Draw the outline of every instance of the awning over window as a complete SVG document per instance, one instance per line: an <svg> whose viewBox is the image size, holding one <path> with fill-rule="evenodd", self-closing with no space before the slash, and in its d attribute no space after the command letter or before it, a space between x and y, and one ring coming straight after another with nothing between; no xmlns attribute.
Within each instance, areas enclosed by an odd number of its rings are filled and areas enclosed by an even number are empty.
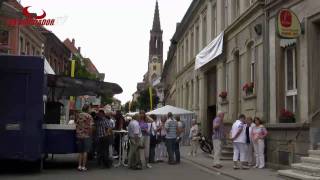
<svg viewBox="0 0 320 180"><path fill-rule="evenodd" d="M287 47L294 45L295 45L297 40L295 39L281 39L280 42L280 46L284 48Z"/></svg>
<svg viewBox="0 0 320 180"><path fill-rule="evenodd" d="M196 57L195 66L195 70L199 69L201 67L209 62L214 59L221 54L222 54L223 48L223 42L224 32L221 32L212 42L199 53Z"/></svg>

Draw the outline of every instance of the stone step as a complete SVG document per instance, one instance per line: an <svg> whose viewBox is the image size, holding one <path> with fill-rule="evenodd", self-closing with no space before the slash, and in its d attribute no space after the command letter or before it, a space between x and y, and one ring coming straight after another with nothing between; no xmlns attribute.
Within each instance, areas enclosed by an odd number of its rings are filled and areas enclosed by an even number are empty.
<svg viewBox="0 0 320 180"><path fill-rule="evenodd" d="M314 166L301 163L296 163L298 164L294 164L290 165L292 166L294 172L299 173L306 175L318 177L320 177L320 167L318 167Z"/></svg>
<svg viewBox="0 0 320 180"><path fill-rule="evenodd" d="M317 146L318 146L317 149L320 150L320 143L318 143Z"/></svg>
<svg viewBox="0 0 320 180"><path fill-rule="evenodd" d="M233 146L231 145L226 145L221 147L223 148L221 149L224 149L233 150Z"/></svg>
<svg viewBox="0 0 320 180"><path fill-rule="evenodd" d="M301 160L303 164L307 164L320 167L320 158L308 157L302 157Z"/></svg>
<svg viewBox="0 0 320 180"><path fill-rule="evenodd" d="M308 152L310 157L319 158L320 158L320 150L309 150Z"/></svg>
<svg viewBox="0 0 320 180"><path fill-rule="evenodd" d="M233 151L229 151L223 150L221 152L222 155L233 156Z"/></svg>
<svg viewBox="0 0 320 180"><path fill-rule="evenodd" d="M292 170L279 170L278 172L280 176L285 177L283 178L290 180L288 179L301 180L320 180L320 177L316 177L312 176L299 173L297 173Z"/></svg>

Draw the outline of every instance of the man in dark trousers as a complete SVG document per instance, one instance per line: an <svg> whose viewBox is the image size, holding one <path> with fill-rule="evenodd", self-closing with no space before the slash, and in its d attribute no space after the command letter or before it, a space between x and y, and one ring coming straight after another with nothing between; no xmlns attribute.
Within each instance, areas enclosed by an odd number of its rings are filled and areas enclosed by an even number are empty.
<svg viewBox="0 0 320 180"><path fill-rule="evenodd" d="M110 117L106 117L105 114L106 113L102 110L99 110L98 115L97 113L96 133L98 140L97 148L98 154L98 163L100 166L104 166L110 168L112 164L112 160L110 157L109 151L109 147L112 143L113 136L112 135L112 129L113 125L110 119Z"/></svg>

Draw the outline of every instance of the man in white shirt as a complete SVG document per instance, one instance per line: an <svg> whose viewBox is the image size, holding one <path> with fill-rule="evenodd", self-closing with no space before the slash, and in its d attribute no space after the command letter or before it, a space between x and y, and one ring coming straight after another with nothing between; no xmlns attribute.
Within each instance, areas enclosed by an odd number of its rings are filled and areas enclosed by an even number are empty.
<svg viewBox="0 0 320 180"><path fill-rule="evenodd" d="M234 169L239 169L239 168L245 169L249 168L243 164L246 162L246 133L245 129L246 129L245 119L246 119L245 115L241 114L239 117L239 120L236 120L233 125L231 131L231 139L233 142L234 155L233 156L234 165ZM239 167L238 163L239 157L240 155L240 167Z"/></svg>
<svg viewBox="0 0 320 180"><path fill-rule="evenodd" d="M130 141L130 145L129 156L128 164L129 168L134 169L142 169L140 161L139 151L139 147L142 135L141 129L140 128L138 120L137 122L138 116L139 115L135 115L128 125L128 133Z"/></svg>

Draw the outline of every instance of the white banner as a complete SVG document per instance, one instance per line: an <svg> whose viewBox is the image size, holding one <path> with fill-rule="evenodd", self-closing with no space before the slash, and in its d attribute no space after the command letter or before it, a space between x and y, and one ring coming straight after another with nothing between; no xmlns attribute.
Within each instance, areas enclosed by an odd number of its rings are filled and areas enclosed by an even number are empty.
<svg viewBox="0 0 320 180"><path fill-rule="evenodd" d="M195 66L195 70L199 69L201 67L209 62L221 54L222 54L223 48L223 42L224 32L221 32L212 42L199 53L196 57Z"/></svg>

